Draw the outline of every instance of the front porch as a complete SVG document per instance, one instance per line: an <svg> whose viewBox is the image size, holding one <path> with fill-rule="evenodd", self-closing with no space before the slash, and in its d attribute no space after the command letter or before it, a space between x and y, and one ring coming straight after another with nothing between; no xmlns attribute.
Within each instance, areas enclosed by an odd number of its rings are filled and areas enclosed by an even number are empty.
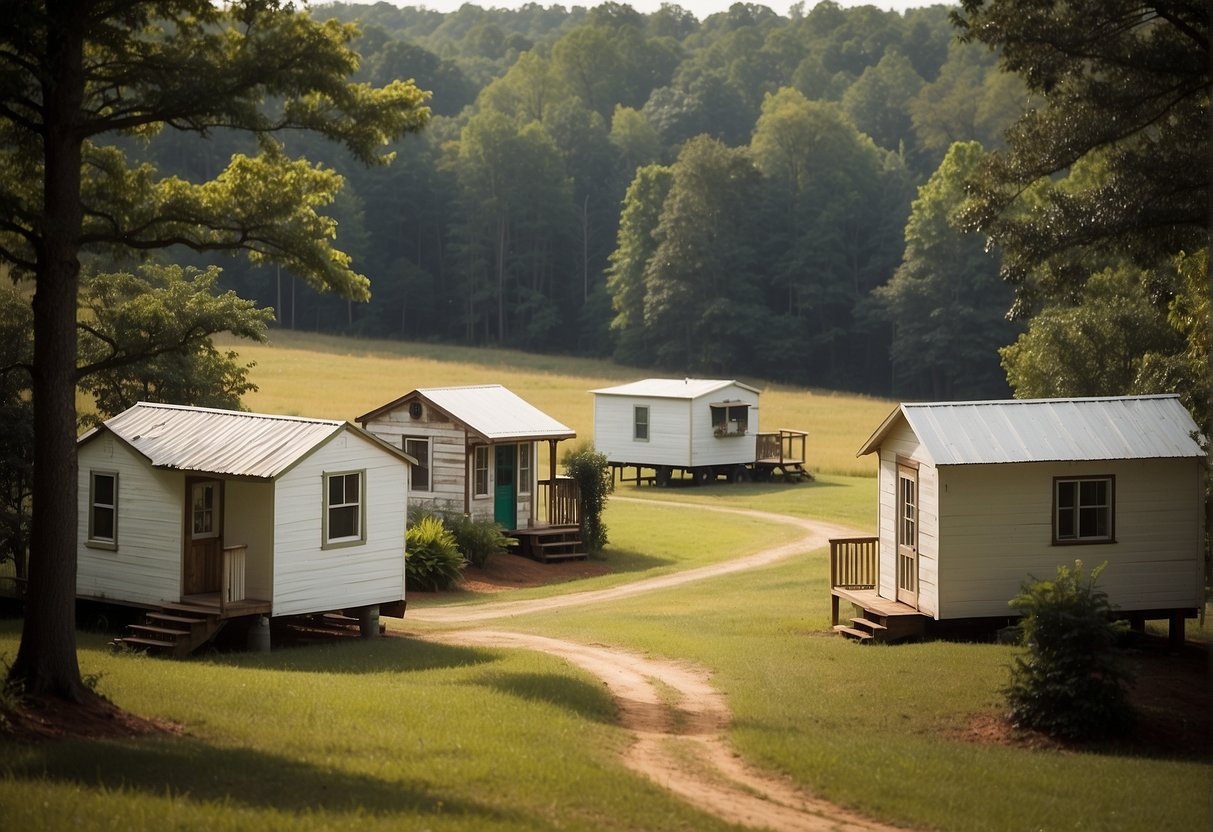
<svg viewBox="0 0 1213 832"><path fill-rule="evenodd" d="M925 633L929 617L909 605L878 595L878 537L830 539L831 623L835 631L845 637L862 642L874 641L891 642L920 637ZM840 623L841 607L844 602L851 605L849 623Z"/></svg>
<svg viewBox="0 0 1213 832"><path fill-rule="evenodd" d="M564 560L583 559L587 557L580 531L580 497L576 480L566 476L555 476L538 481L535 519L529 527L510 530L506 533L519 541L519 554L545 563Z"/></svg>
<svg viewBox="0 0 1213 832"><path fill-rule="evenodd" d="M777 472L787 481L796 481L813 479L805 467L807 456L807 432L785 429L775 432L759 432L756 436L754 475L755 479L768 480Z"/></svg>

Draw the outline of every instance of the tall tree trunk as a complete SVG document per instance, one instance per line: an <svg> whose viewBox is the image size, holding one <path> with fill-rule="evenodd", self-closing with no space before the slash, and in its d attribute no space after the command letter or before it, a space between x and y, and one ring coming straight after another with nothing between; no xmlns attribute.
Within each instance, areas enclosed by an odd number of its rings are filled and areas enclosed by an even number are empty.
<svg viewBox="0 0 1213 832"><path fill-rule="evenodd" d="M35 423L32 519L29 573L24 626L17 655L10 671L10 679L22 685L27 694L83 701L90 695L81 680L76 654L75 621L77 506L76 412L75 407L77 341L76 316L79 270L78 251L82 225L81 184L82 137L77 129L83 95L83 53L80 16L71 2L63 2L49 14L48 58L52 65L44 77L56 79L42 89L45 111L44 244L37 252L39 274L34 299L34 366L32 384Z"/></svg>

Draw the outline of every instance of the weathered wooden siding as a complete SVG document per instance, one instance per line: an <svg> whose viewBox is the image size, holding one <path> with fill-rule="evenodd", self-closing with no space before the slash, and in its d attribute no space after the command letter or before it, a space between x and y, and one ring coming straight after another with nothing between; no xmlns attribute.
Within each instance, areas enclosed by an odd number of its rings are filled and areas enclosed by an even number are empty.
<svg viewBox="0 0 1213 832"><path fill-rule="evenodd" d="M274 501L275 531L273 615L301 614L384 603L404 598L404 541L407 495L407 466L362 438L343 431L278 480ZM366 542L359 545L322 549L323 479L325 472L366 470Z"/></svg>
<svg viewBox="0 0 1213 832"><path fill-rule="evenodd" d="M123 443L103 433L79 447L78 548L77 593L81 596L147 604L180 600L184 494L184 477L181 473L152 470ZM95 470L118 473L117 508L117 550L88 548L90 472Z"/></svg>
<svg viewBox="0 0 1213 832"><path fill-rule="evenodd" d="M682 399L611 395L595 395L595 447L612 462L650 466L663 465L686 468L704 465L750 464L755 460L756 435L759 430L758 396L753 392L739 387L732 386L696 399ZM712 429L710 404L726 399L739 400L750 404L748 434L738 437L715 437ZM635 406L649 406L649 437L647 441L633 439L634 411Z"/></svg>
<svg viewBox="0 0 1213 832"><path fill-rule="evenodd" d="M896 527L898 516L897 496L898 458L918 463L919 519L918 536L918 607L922 612L938 616L939 555L938 476L927 453L909 427L903 422L892 430L880 447L878 527L879 547L879 595L891 599L896 599L896 558L897 552Z"/></svg>
<svg viewBox="0 0 1213 832"><path fill-rule="evenodd" d="M223 541L225 545L246 544L246 556L245 591L248 598L271 600L273 595L274 499L274 482L230 480L224 484L224 520Z"/></svg>
<svg viewBox="0 0 1213 832"><path fill-rule="evenodd" d="M940 520L941 546L940 618L1007 616L1011 611L1007 604L1028 577L1050 578L1058 567L1081 559L1088 568L1109 562L1099 581L1114 605L1125 611L1199 607L1203 602L1201 467L1196 459L1041 463L946 467L941 470ZM1052 545L1053 477L1115 475L1114 519L1115 544Z"/></svg>

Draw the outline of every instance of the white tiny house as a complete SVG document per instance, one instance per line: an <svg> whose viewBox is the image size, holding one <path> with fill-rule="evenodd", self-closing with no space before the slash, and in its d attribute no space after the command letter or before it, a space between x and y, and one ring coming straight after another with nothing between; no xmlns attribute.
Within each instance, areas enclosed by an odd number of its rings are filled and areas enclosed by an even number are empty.
<svg viewBox="0 0 1213 832"><path fill-rule="evenodd" d="M78 441L79 507L77 593L81 598L151 607L184 606L215 610L217 619L257 614L284 616L374 607L404 610L404 545L409 457L348 422L144 403L140 403L84 434Z"/></svg>
<svg viewBox="0 0 1213 832"><path fill-rule="evenodd" d="M1204 604L1204 482L1207 463L1195 423L1175 395L1153 396L903 404L894 410L860 449L857 455L876 454L879 461L879 508L870 591L885 604L895 604L936 620L1009 617L1008 602L1029 578L1053 578L1058 567L1081 559L1089 569L1108 562L1099 582L1119 615L1135 620L1194 617ZM834 541L834 598L850 598L864 581L838 577L847 570L837 556L847 541Z"/></svg>
<svg viewBox="0 0 1213 832"><path fill-rule="evenodd" d="M482 385L418 389L356 418L358 423L388 444L401 449L419 461L413 468L409 505L439 511L456 511L479 520L495 521L509 531L558 522L553 507L557 489L538 477L540 443L547 443L549 470L555 475L557 443L575 437L575 432L501 385Z"/></svg>

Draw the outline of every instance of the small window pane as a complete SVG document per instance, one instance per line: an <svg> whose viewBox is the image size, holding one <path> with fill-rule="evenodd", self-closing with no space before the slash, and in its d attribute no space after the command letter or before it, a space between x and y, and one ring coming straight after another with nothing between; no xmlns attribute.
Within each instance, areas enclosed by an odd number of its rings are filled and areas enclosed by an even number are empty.
<svg viewBox="0 0 1213 832"><path fill-rule="evenodd" d="M358 536L358 528L357 524L358 514L357 506L343 506L334 508L330 512L330 520L329 525L330 539L352 538Z"/></svg>
<svg viewBox="0 0 1213 832"><path fill-rule="evenodd" d="M98 506L94 508L93 523L93 538L104 540L113 540L114 536L114 514L113 509Z"/></svg>

